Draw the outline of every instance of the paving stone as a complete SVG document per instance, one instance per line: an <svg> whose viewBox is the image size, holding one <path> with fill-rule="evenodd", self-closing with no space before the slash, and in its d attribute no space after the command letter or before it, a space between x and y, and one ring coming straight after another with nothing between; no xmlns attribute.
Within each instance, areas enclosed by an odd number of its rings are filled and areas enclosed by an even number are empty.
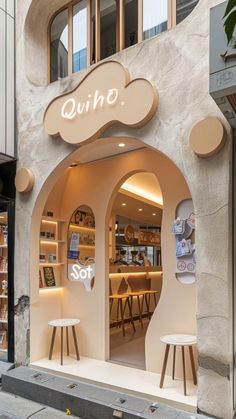
<svg viewBox="0 0 236 419"><path fill-rule="evenodd" d="M6 414L11 415L10 417L15 419L15 418L19 419L18 418L22 419L35 413L39 411L43 406L33 401L29 401L15 395L1 391L0 392L0 413L2 412ZM1 415L0 418L1 419Z"/></svg>
<svg viewBox="0 0 236 419"><path fill-rule="evenodd" d="M71 419L83 419L76 416L72 416L74 415L67 416L65 412L62 412L51 408L45 407L40 411L36 413L32 416L32 419L48 419L46 418L53 419L58 419L67 418L67 417ZM1 419L1 415L0 418Z"/></svg>

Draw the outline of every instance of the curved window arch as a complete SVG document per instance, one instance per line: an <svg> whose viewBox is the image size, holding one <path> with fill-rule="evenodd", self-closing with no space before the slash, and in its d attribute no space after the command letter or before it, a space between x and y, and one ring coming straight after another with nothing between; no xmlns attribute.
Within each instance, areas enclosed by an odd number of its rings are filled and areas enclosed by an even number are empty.
<svg viewBox="0 0 236 419"><path fill-rule="evenodd" d="M52 17L49 29L50 47L49 80L52 82L82 70L99 61L112 55L117 52L157 35L181 22L192 12L199 0L79 0L74 0Z"/></svg>

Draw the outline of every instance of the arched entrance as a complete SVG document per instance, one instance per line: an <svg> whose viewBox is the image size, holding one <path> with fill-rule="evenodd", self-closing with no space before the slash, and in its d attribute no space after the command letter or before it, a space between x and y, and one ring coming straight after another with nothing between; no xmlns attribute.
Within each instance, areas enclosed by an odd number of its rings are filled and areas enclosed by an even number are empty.
<svg viewBox="0 0 236 419"><path fill-rule="evenodd" d="M155 391L157 391L164 350L159 338L163 334L180 332L185 333L195 333L195 285L184 287L175 279L175 243L171 230L176 208L180 201L190 197L189 189L182 175L173 163L162 154L147 148L140 147L140 143L134 142L136 146L135 150L101 160L83 161L79 150L64 161L48 179L39 196L33 213L31 237L32 241L31 266L31 362L35 365L57 371L57 356L51 364L47 358L50 336L47 324L52 318L61 317L79 318L81 322L78 330L81 358L97 360L104 363L102 369L94 368L89 378L93 380L110 383L104 371L110 356L109 345L109 228L111 210L118 190L125 180L136 173L152 172L159 181L163 196L162 236L163 289L160 301L149 323L145 341L145 357L147 373L156 373ZM72 215L76 209L85 205L92 209L96 220L95 243L95 282L91 292L87 292L82 283L69 281L66 273L68 244L66 234ZM61 282L58 288L38 290L38 266L39 250L34 237L39 237L41 220L48 212L65 224L65 229L61 237L61 261ZM65 368L69 368L66 373L75 372L73 356ZM177 362L176 376L181 376L180 367ZM163 389L163 397L169 397L168 392ZM76 364L76 368L82 367L82 363ZM77 163L70 167L72 161ZM85 374L80 371L77 376ZM143 385L141 379L139 385ZM147 395L151 390L147 389Z"/></svg>

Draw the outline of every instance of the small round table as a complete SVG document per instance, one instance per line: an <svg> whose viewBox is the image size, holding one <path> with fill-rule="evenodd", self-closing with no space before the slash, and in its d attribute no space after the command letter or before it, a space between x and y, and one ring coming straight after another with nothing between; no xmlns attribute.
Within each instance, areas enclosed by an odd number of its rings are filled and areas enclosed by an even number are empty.
<svg viewBox="0 0 236 419"><path fill-rule="evenodd" d="M72 332L74 341L75 349L77 360L79 360L80 359L78 346L75 327L77 325L81 322L77 319L57 319L49 322L48 325L53 328L53 329L50 348L49 355L49 360L53 359L52 358L54 343L55 342L56 328L59 327L61 328L61 365L63 365L63 329L65 326L66 330L67 351L67 356L69 356L69 341L68 334L69 336L68 328L72 326Z"/></svg>
<svg viewBox="0 0 236 419"><path fill-rule="evenodd" d="M193 379L194 384L197 385L197 379L195 367L194 363L193 350L192 346L196 344L197 342L196 336L191 335L177 334L171 334L173 335L168 335L160 337L160 341L166 344L166 347L160 382L160 388L164 387L163 386L165 375L168 358L169 351L171 344L173 347L173 359L172 378L174 381L175 369L176 346L180 346L182 351L183 378L184 388L184 394L186 397L186 379L185 360L185 356L184 347L187 346L189 347L189 352L191 364Z"/></svg>

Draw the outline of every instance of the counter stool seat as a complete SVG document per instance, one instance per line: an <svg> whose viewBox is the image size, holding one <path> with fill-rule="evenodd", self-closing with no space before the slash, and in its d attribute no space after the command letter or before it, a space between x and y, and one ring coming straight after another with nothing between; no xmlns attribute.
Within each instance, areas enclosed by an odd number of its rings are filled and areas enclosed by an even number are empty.
<svg viewBox="0 0 236 419"><path fill-rule="evenodd" d="M197 382L197 379L195 367L194 363L193 350L192 346L196 344L197 340L196 336L191 335L179 334L174 334L170 335L167 335L160 337L160 341L166 345L165 355L164 358L162 370L160 384L160 388L163 387L166 369L168 359L169 351L171 344L173 347L173 361L172 374L172 378L174 381L175 372L175 368L176 348L177 346L181 347L182 355L183 374L184 394L186 396L186 381L185 358L185 354L184 350L185 346L189 346L189 352L191 364L192 373L193 377L193 381L196 386Z"/></svg>
<svg viewBox="0 0 236 419"><path fill-rule="evenodd" d="M78 346L75 327L77 325L80 323L80 319L55 319L57 320L52 320L48 322L48 325L53 328L51 341L49 355L49 360L53 359L52 358L54 344L55 340L57 326L61 328L61 365L63 365L63 329L65 326L66 330L67 353L67 356L69 356L69 333L68 328L71 327L72 329L73 338L75 347L76 357L78 361L80 359Z"/></svg>

